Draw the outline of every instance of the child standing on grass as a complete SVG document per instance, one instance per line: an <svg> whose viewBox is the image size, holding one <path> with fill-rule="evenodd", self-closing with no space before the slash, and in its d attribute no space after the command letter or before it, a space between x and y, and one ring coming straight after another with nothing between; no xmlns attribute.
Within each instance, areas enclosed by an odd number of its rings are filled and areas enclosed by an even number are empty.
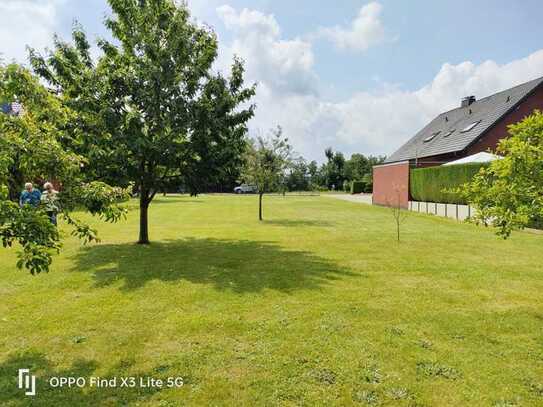
<svg viewBox="0 0 543 407"><path fill-rule="evenodd" d="M50 182L46 182L44 185L44 190L41 196L41 202L52 224L57 225L57 213L59 212L58 199L57 195L58 193Z"/></svg>

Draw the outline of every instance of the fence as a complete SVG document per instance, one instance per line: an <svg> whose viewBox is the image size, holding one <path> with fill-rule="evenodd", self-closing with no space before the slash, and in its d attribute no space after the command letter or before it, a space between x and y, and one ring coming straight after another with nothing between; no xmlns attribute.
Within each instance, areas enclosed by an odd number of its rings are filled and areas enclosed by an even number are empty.
<svg viewBox="0 0 543 407"><path fill-rule="evenodd" d="M439 203L418 201L409 201L409 210L422 213L432 214L438 216L446 217L462 221L470 217L475 213L475 209L469 205Z"/></svg>

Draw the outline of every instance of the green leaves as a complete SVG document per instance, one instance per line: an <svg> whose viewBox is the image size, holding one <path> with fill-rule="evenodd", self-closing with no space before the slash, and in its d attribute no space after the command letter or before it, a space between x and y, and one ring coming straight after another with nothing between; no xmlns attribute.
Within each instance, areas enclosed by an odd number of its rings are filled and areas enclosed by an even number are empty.
<svg viewBox="0 0 543 407"><path fill-rule="evenodd" d="M91 214L100 216L105 220L109 222L115 222L126 216L126 209L117 205L117 204L128 200L130 196L127 188L112 187L102 182L94 181L92 182L83 184L78 186L75 197L77 202L88 210Z"/></svg>
<svg viewBox="0 0 543 407"><path fill-rule="evenodd" d="M513 230L543 224L543 113L536 111L531 115L520 122L509 127L511 137L502 139L498 147L497 152L502 155L504 159L493 161L488 169L482 169L470 184L466 185L462 192L468 201L478 209L473 221L477 223L488 224L497 228L497 233L504 238L508 238Z"/></svg>
<svg viewBox="0 0 543 407"><path fill-rule="evenodd" d="M65 213L64 218L67 222L72 228L71 235L76 237L83 241L83 243L97 242L101 241L100 240L97 235L97 230L93 229L88 225L83 223L69 215Z"/></svg>
<svg viewBox="0 0 543 407"><path fill-rule="evenodd" d="M18 254L17 268L27 268L33 275L48 270L52 260L52 254L59 251L60 247L58 230L49 220L46 214L41 211L26 205L20 208L14 203L4 199L0 201L0 239L4 248L11 247L17 241L23 249Z"/></svg>
<svg viewBox="0 0 543 407"><path fill-rule="evenodd" d="M266 193L278 190L282 184L285 176L285 172L292 160L292 148L288 143L288 139L283 137L281 126L272 131L271 136L267 138L259 137L250 143L245 156L245 166L242 175L243 179L246 183L256 185L258 193Z"/></svg>
<svg viewBox="0 0 543 407"><path fill-rule="evenodd" d="M25 206L21 208L16 204L24 182L50 180L59 185L58 204L69 223L74 229L73 234L87 242L97 240L96 232L80 222L72 221L69 213L75 209L84 208L107 221L118 221L124 214L124 209L117 204L127 198L127 191L112 187L102 182L87 182L81 170L92 158L80 154L87 151L80 147L86 143L82 138L82 129L75 126L81 116L69 106L76 106L67 102L67 94L58 95L47 90L33 74L21 66L12 64L7 66L0 66L0 99L20 102L23 107L23 114L16 115L0 113L0 238L4 247L12 247L15 243L21 247L16 267L28 269L33 275L48 270L52 262L52 255L61 249L59 232L45 213L46 208ZM72 49L57 40L59 64L62 58L73 62L76 58ZM48 73L45 61L36 61L36 67ZM83 41L80 37L78 46L85 50Z"/></svg>

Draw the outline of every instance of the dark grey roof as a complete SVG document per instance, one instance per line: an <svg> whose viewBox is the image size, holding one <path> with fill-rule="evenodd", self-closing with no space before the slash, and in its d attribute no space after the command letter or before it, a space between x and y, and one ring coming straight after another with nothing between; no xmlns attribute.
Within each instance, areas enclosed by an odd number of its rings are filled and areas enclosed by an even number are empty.
<svg viewBox="0 0 543 407"><path fill-rule="evenodd" d="M384 161L388 163L461 151L470 145L503 116L518 104L536 88L543 83L543 77L481 99L466 107L461 107L442 113L421 130L412 138ZM462 133L463 129L476 122L480 122L472 130ZM438 133L431 141L423 141ZM451 130L455 131L447 136Z"/></svg>

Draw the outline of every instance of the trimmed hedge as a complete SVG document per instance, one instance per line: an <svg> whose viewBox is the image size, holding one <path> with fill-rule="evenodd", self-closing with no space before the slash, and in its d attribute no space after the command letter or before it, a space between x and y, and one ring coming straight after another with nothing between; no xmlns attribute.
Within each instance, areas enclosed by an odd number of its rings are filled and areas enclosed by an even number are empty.
<svg viewBox="0 0 543 407"><path fill-rule="evenodd" d="M456 194L447 191L453 190L466 183L471 181L482 167L488 167L490 163L469 163L463 164L415 169L410 170L410 192L412 199L418 201L443 203L460 204L467 204L464 199Z"/></svg>
<svg viewBox="0 0 543 407"><path fill-rule="evenodd" d="M352 181L351 186L351 194L358 194L364 192L365 183L362 181Z"/></svg>

